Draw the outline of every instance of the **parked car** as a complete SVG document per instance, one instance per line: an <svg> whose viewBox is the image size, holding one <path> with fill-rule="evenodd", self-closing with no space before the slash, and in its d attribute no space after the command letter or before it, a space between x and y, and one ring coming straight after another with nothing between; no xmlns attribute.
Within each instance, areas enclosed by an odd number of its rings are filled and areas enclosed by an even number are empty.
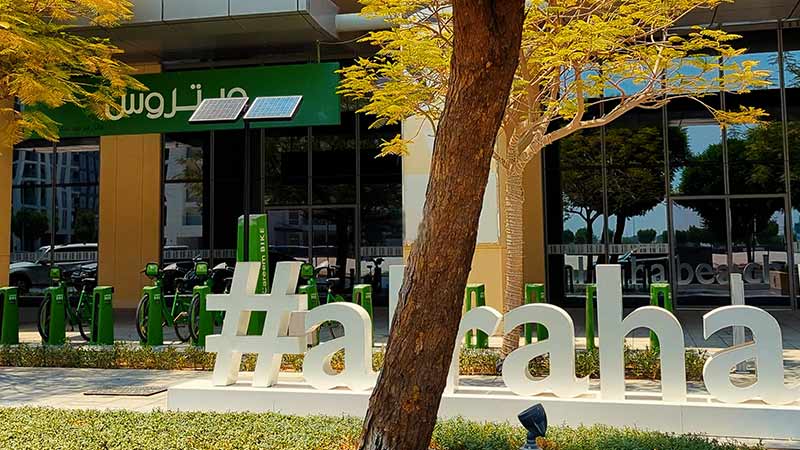
<svg viewBox="0 0 800 450"><path fill-rule="evenodd" d="M50 247L42 248L39 258L32 262L27 261L12 263L10 267L9 279L12 286L18 287L20 295L38 294L51 284L49 276L49 267L51 260ZM94 243L84 243L80 244L74 244L56 245L55 250L55 264L61 268L63 274L68 277L74 271L85 265L97 262L97 253L98 245Z"/></svg>

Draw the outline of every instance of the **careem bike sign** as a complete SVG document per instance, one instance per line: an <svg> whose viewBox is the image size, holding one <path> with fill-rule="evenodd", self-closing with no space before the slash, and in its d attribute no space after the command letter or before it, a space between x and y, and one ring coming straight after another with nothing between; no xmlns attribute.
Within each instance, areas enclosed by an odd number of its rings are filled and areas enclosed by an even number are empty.
<svg viewBox="0 0 800 450"><path fill-rule="evenodd" d="M372 325L366 311L359 306L348 303L326 304L305 312L306 295L295 293L301 263L297 262L279 262L271 294L254 294L258 282L259 264L241 262L237 264L230 295L209 295L207 308L226 312L221 334L207 337L207 350L217 353L212 382L215 386L229 386L238 380L241 358L244 353L258 353L252 386L267 388L276 384L283 354L306 353L303 368L305 381L314 388L324 390L344 387L356 391L371 390L377 379L371 360ZM784 381L781 330L776 320L764 310L749 306L724 306L702 316L705 339L727 327L740 326L751 330L754 342L721 350L706 361L703 373L704 382L710 395L722 403L739 403L756 399L771 405L791 404L800 399L800 388L787 386ZM495 333L503 322L505 332L525 323L539 323L549 330L549 339L523 346L510 354L503 364L502 377L507 387L516 395L527 396L549 393L562 398L574 398L589 392L589 379L575 377L575 331L572 319L564 309L548 304L528 304L512 310L504 316L490 307L475 308L464 314L455 343L458 349L467 330L478 329L490 334ZM685 403L687 399L684 334L681 325L674 315L662 308L651 306L641 307L623 319L621 280L619 265L599 265L597 269L598 287L598 324L601 335L600 368L600 399L614 401L625 401L624 358L624 337L633 330L642 327L652 329L659 336L662 367L662 399L667 402ZM304 313L304 333L311 333L326 321L341 322L345 332L343 336L306 349L306 337L289 335L289 324L292 314ZM732 384L729 374L736 364L754 359L758 376L756 383L743 387ZM542 379L533 379L527 370L530 359L546 354L550 354L550 375ZM262 336L246 336L250 312L267 311L267 318ZM458 385L458 351L452 359L446 392L454 393ZM345 349L345 369L335 374L330 363L332 354Z"/></svg>

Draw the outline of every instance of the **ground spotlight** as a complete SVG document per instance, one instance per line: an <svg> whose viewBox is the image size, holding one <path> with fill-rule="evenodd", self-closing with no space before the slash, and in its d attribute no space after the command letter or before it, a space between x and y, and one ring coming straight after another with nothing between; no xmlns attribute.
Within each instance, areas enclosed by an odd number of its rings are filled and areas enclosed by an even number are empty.
<svg viewBox="0 0 800 450"><path fill-rule="evenodd" d="M527 436L527 441L521 450L539 450L536 440L537 437L544 437L547 429L547 419L545 409L541 404L537 404L518 414L518 419L525 429L528 431Z"/></svg>

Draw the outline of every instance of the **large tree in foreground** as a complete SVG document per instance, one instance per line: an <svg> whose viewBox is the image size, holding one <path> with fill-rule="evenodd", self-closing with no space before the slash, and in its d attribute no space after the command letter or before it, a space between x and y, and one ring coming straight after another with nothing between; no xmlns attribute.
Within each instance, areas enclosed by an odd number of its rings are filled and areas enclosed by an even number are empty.
<svg viewBox="0 0 800 450"><path fill-rule="evenodd" d="M753 122L763 113L749 107L738 111L720 111L703 102L702 96L715 91L744 92L752 87L766 85L767 72L755 69L756 63L742 58L744 51L731 44L738 37L719 30L694 28L680 35L670 30L678 21L694 8L714 8L724 0L562 0L528 2L518 65L493 156L505 179L505 258L504 307L507 311L523 304L523 172L530 161L546 147L581 130L606 126L634 108L660 108L673 98L690 98L704 104L721 123ZM384 16L395 28L374 32L363 39L379 47L377 54L346 69L341 91L347 96L369 99L362 111L377 116L376 124L400 122L410 116L423 116L434 130L445 125L442 121L444 99L454 78L449 61L457 31L450 16L450 0L364 0L363 14ZM414 130L407 130L406 140L399 136L383 146L386 153L404 152L409 139L413 139ZM507 354L519 345L519 331L506 335L502 351ZM453 178L453 187L463 184ZM467 216L463 213L445 219Z"/></svg>
<svg viewBox="0 0 800 450"><path fill-rule="evenodd" d="M478 222L496 138L517 66L524 15L524 0L454 0L451 16L439 18L452 24L453 35L448 37L453 47L446 95L435 140L423 220L408 260L399 302L387 348L384 366L372 395L365 420L361 448L372 450L425 450L429 446L461 316L461 302L476 242ZM417 15L423 2L392 2L394 15ZM458 182L469 173L470 183Z"/></svg>
<svg viewBox="0 0 800 450"><path fill-rule="evenodd" d="M115 25L131 16L131 3L127 0L0 0L0 117L4 125L0 132L0 148L13 145L34 134L49 140L58 140L58 124L48 117L46 109L69 104L88 109L101 116L107 106L119 111L118 99L130 88L143 88L140 84L128 75L133 70L116 58L123 52L105 39L88 37L74 33L74 23L82 22L105 27ZM25 108L37 104L46 108Z"/></svg>

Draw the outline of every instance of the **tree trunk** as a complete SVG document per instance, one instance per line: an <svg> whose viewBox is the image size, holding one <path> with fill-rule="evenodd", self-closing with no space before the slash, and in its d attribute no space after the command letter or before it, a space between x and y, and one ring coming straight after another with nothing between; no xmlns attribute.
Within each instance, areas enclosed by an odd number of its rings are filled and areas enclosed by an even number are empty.
<svg viewBox="0 0 800 450"><path fill-rule="evenodd" d="M444 388L461 315L464 292L476 243L478 223L496 137L504 112L519 56L524 10L524 0L453 0L454 48L451 64L451 75L444 109L435 139L423 219L409 257L385 357L385 364L370 399L360 446L361 450L422 450L428 448Z"/></svg>
<svg viewBox="0 0 800 450"><path fill-rule="evenodd" d="M617 214L615 228L612 241L612 244L622 244L623 238L627 217L623 215ZM620 255L616 255L611 255L610 264L616 264Z"/></svg>
<svg viewBox="0 0 800 450"><path fill-rule="evenodd" d="M509 174L506 183L505 208L505 266L503 300L503 312L506 313L523 304L523 241L524 237L523 224L523 212L524 200L523 179L521 174ZM502 353L503 359L519 346L521 327L517 327L511 333L505 334L502 347Z"/></svg>

